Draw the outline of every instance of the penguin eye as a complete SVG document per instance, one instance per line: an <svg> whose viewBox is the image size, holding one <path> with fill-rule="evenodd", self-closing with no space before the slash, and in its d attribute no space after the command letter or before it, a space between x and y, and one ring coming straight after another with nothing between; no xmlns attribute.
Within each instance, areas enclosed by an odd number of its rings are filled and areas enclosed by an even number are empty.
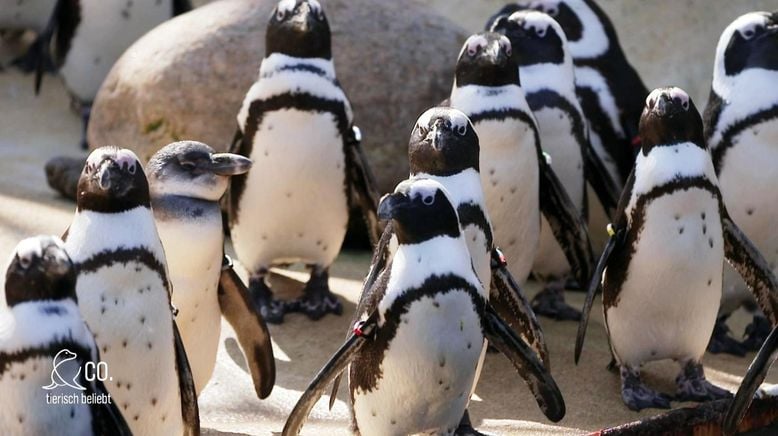
<svg viewBox="0 0 778 436"><path fill-rule="evenodd" d="M535 31L536 35L541 38L543 38L546 34L546 29L544 28L536 28Z"/></svg>
<svg viewBox="0 0 778 436"><path fill-rule="evenodd" d="M196 166L193 162L187 161L185 161L180 164L183 169L187 171L191 171L195 169L197 167Z"/></svg>
<svg viewBox="0 0 778 436"><path fill-rule="evenodd" d="M683 110L688 110L689 108L689 102L688 100L684 100L683 102L682 100L682 107L685 109Z"/></svg>
<svg viewBox="0 0 778 436"><path fill-rule="evenodd" d="M465 136L465 135L467 131L467 126L465 125L461 125L457 127L457 133L461 136Z"/></svg>
<svg viewBox="0 0 778 436"><path fill-rule="evenodd" d="M556 16L559 12L558 8L552 6L546 11L545 11L548 15L552 16Z"/></svg>
<svg viewBox="0 0 778 436"><path fill-rule="evenodd" d="M470 56L473 56L478 53L481 49L481 45L480 44L477 44L469 46L467 51Z"/></svg>
<svg viewBox="0 0 778 436"><path fill-rule="evenodd" d="M31 257L27 256L18 256L20 266L24 269L28 269L32 262L32 261Z"/></svg>
<svg viewBox="0 0 778 436"><path fill-rule="evenodd" d="M755 27L747 29L741 32L743 38L747 40L751 40L756 35L759 28L759 26L755 26Z"/></svg>
<svg viewBox="0 0 778 436"><path fill-rule="evenodd" d="M282 21L285 17L286 14L285 11L281 10L277 10L276 14L275 16L277 21Z"/></svg>
<svg viewBox="0 0 778 436"><path fill-rule="evenodd" d="M433 204L435 200L434 196L428 195L430 196L425 196L422 198L422 202L426 205L429 206Z"/></svg>
<svg viewBox="0 0 778 436"><path fill-rule="evenodd" d="M425 136L427 133L427 129L420 124L416 124L418 125L416 126L421 136Z"/></svg>
<svg viewBox="0 0 778 436"><path fill-rule="evenodd" d="M134 175L136 172L136 166L133 164L128 167L128 172L132 175Z"/></svg>

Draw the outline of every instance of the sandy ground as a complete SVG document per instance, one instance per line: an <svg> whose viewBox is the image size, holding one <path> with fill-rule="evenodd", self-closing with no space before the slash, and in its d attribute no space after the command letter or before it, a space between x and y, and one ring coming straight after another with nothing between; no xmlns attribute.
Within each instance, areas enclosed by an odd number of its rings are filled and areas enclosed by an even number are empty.
<svg viewBox="0 0 778 436"><path fill-rule="evenodd" d="M369 253L343 253L333 268L331 286L344 300L345 316L328 316L315 324L298 315L290 315L284 325L271 327L278 374L276 385L270 397L263 401L257 400L230 327L224 322L215 375L199 399L202 424L206 434L272 434L281 430L286 417L309 380L340 344L358 296L360 283L368 267ZM79 118L69 110L68 98L59 81L51 76L46 77L41 95L35 99L32 92L32 78L7 70L0 74L0 226L0 258L6 259L20 238L38 234L62 234L72 217L74 205L58 196L46 186L43 165L53 155L81 155L76 145L80 134ZM567 416L554 426L545 419L507 360L498 354L488 354L484 372L471 408L476 425L482 430L503 434L578 434L628 422L658 413L655 409L634 414L620 401L618 377L605 370L609 355L598 301L581 362L576 368L572 361L576 323L541 320L549 345L554 375L566 399ZM346 390L342 388L333 411L326 410L326 396L313 411L303 434L349 434ZM729 389L735 389L751 358L709 355L705 359L707 375L713 382ZM645 373L650 384L671 393L677 368L671 361L647 365ZM742 332L749 317L739 312L731 322L735 331ZM569 300L581 306L582 294L572 294ZM778 383L778 371L774 371L767 381ZM531 293L537 289L531 282L526 289ZM304 279L298 272L289 272L291 276Z"/></svg>

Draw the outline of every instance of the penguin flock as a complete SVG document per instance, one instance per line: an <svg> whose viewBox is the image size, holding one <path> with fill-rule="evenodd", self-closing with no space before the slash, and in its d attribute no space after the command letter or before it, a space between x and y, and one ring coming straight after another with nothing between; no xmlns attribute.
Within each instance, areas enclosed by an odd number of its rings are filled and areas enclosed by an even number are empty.
<svg viewBox="0 0 778 436"><path fill-rule="evenodd" d="M383 197L378 191L349 99L336 77L328 18L319 0L279 0L267 22L266 52L256 78L236 111L237 130L225 154L192 139L163 146L145 166L131 150L109 145L91 151L79 176L74 219L61 236L34 236L18 243L7 267L0 327L0 434L200 434L198 397L214 373L222 317L233 326L259 399L269 396L275 384L276 367L268 324L282 324L287 313L303 313L313 322L329 314L343 315L343 305L329 287L329 272L345 238L351 209L359 211L374 251L343 343L310 382L289 414L282 435L299 435L312 408L329 391L331 408L345 374L350 404L351 432L366 435L440 434L477 435L467 411L491 348L508 358L548 421L559 422L567 413L564 397L552 374L551 357L537 315L578 322L574 361L581 359L591 309L600 291L613 368L620 375L622 403L631 410L672 408L672 401L726 401L723 432L733 434L778 353L778 237L771 228L778 215L774 181L778 180L778 12L751 12L736 19L723 31L716 50L710 98L702 114L685 90L670 85L649 91L625 56L611 21L593 0L522 0L503 7L451 57L454 75L448 99L430 104L410 129L408 146L409 176ZM115 40L88 36L110 2L20 0L0 10L0 28L39 32L27 55L16 62L35 72L38 86L47 64L58 68L86 123L99 82L127 44L153 25L192 7L183 1L128 1L107 25L122 30ZM736 395L707 381L702 361L705 350L742 356L758 351ZM302 263L311 272L299 298L279 299L268 281L271 267ZM642 364L667 358L680 364L673 394L654 390L641 377ZM589 238L589 191L610 218L606 247L597 253ZM744 341L733 338L726 321L741 306L754 313ZM50 405L50 399L73 391L101 401ZM225 252L228 238L249 279L244 284ZM582 311L566 303L565 291L586 292ZM523 289L531 276L543 286L531 300ZM111 368L111 378L94 377L103 362Z"/></svg>

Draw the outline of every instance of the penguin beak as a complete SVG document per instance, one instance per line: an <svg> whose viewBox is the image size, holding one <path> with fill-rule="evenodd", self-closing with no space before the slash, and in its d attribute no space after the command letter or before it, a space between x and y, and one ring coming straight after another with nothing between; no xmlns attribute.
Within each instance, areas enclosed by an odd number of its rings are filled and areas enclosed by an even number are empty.
<svg viewBox="0 0 778 436"><path fill-rule="evenodd" d="M307 32L313 28L316 19L314 16L315 13L307 2L304 2L300 4L297 14L290 20L293 26L303 33Z"/></svg>
<svg viewBox="0 0 778 436"><path fill-rule="evenodd" d="M211 160L209 165L209 169L212 173L223 176L231 176L243 174L249 171L253 163L250 159L240 155L229 153L219 153L211 155Z"/></svg>
<svg viewBox="0 0 778 436"><path fill-rule="evenodd" d="M379 201L378 214L379 219L384 220L393 219L396 215L396 210L408 204L408 199L406 195L401 193L395 193L391 194L387 194Z"/></svg>
<svg viewBox="0 0 778 436"><path fill-rule="evenodd" d="M427 138L433 149L437 151L442 151L446 143L446 137L448 133L448 129L445 125L445 120L439 119L435 121L428 134Z"/></svg>

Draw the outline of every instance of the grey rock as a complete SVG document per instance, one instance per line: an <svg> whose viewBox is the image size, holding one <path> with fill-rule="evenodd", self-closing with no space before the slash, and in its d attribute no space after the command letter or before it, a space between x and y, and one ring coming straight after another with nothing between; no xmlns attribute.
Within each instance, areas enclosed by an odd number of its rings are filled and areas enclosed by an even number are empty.
<svg viewBox="0 0 778 436"><path fill-rule="evenodd" d="M236 115L246 91L257 76L259 64L264 55L264 36L267 19L276 2L271 0L224 0L209 4L164 23L147 34L125 52L106 79L94 103L88 135L92 147L115 144L135 150L141 159L148 160L155 151L170 142L186 139L202 141L222 151L227 147L237 127ZM365 147L382 192L390 191L399 180L407 177L407 142L417 116L427 108L443 100L449 93L457 54L467 35L461 28L412 0L380 1L327 0L323 2L332 29L333 49L337 74L354 107L355 121L362 129Z"/></svg>

